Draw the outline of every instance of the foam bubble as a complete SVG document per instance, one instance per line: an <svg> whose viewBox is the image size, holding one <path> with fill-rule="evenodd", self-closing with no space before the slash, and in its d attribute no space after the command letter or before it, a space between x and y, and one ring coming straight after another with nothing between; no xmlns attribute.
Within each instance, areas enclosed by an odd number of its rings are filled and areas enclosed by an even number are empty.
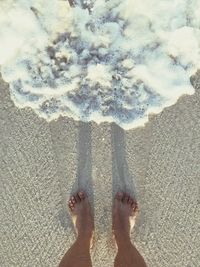
<svg viewBox="0 0 200 267"><path fill-rule="evenodd" d="M77 2L72 8L67 1L48 0L21 0L15 1L7 0L0 3L0 62L3 79L9 83L11 96L17 107L32 107L38 115L49 121L57 118L61 115L72 117L77 120L89 121L93 120L99 123L105 121L113 121L126 129L143 125L148 119L148 114L161 112L164 107L174 104L181 95L195 93L190 81L190 76L194 74L200 66L200 1L174 0L161 1L153 0L136 1L126 0L122 1L116 0L106 1L102 0Z"/></svg>

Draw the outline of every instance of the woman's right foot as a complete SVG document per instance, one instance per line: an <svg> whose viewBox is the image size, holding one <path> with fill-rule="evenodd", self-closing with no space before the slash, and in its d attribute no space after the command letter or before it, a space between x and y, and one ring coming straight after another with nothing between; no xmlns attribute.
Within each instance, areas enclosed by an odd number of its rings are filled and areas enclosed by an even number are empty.
<svg viewBox="0 0 200 267"><path fill-rule="evenodd" d="M126 240L130 240L130 233L135 223L135 219L138 212L138 206L136 201L129 195L125 193L119 192L118 192L115 197L114 201L113 212L113 224L112 229L113 227L113 233L116 240L117 244L122 241Z"/></svg>
<svg viewBox="0 0 200 267"><path fill-rule="evenodd" d="M78 235L78 237L83 238L90 239L91 241L94 231L94 217L92 213L91 207L86 193L82 191L77 192L79 193L73 195L70 199L68 204L70 209L75 228L76 228Z"/></svg>

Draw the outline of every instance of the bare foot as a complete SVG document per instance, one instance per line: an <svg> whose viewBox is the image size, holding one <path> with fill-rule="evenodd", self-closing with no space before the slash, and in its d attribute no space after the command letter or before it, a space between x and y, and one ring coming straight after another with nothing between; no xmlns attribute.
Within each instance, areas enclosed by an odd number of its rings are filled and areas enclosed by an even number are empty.
<svg viewBox="0 0 200 267"><path fill-rule="evenodd" d="M76 194L73 195L70 199L68 204L71 212L73 221L79 237L87 238L92 239L93 234L94 230L94 218L93 218L91 209L89 201L87 196L85 192L81 191Z"/></svg>
<svg viewBox="0 0 200 267"><path fill-rule="evenodd" d="M125 193L119 192L118 192L115 197L113 209L113 233L117 242L122 240L126 238L130 239L130 233L135 223L135 219L138 212L138 206L136 201L129 195Z"/></svg>

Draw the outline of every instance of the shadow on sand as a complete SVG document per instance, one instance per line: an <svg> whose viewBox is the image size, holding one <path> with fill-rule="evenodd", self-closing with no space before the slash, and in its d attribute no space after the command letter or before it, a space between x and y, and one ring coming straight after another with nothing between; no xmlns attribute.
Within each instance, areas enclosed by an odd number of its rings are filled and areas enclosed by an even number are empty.
<svg viewBox="0 0 200 267"><path fill-rule="evenodd" d="M117 125L114 122L111 126L112 151L112 172L113 194L113 198L118 190L123 191L128 193L136 198L136 193L135 186L133 182L133 178L130 174L129 169L126 158L126 148L125 135L125 131Z"/></svg>
<svg viewBox="0 0 200 267"><path fill-rule="evenodd" d="M136 198L136 192L135 187L133 182L133 178L130 173L126 158L126 152L125 131L120 127L112 122L111 127L111 132L112 154L112 173L113 193L113 197L118 190L125 191L130 194ZM78 153L78 157L77 178L74 184L72 190L72 194L78 190L85 190L90 196L93 199L92 167L92 161L91 148L92 144L91 139L91 123L79 122L79 134L77 147Z"/></svg>
<svg viewBox="0 0 200 267"><path fill-rule="evenodd" d="M92 173L92 165L91 144L91 123L79 122L79 129L77 147L78 156L77 159L77 177L72 189L71 193L75 193L79 190L85 190L92 200L93 200L93 194Z"/></svg>

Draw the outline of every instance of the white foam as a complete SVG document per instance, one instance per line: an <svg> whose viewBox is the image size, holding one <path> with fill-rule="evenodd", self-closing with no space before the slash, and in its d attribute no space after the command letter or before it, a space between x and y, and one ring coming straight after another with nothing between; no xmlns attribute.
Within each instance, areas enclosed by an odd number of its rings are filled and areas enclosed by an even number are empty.
<svg viewBox="0 0 200 267"><path fill-rule="evenodd" d="M80 2L72 9L67 1L48 0L17 0L19 1L5 0L0 2L0 58L1 70L4 80L9 82L11 95L14 102L19 108L32 107L38 115L50 121L61 116L70 116L77 120L89 121L93 120L99 123L105 121L113 121L126 129L143 125L148 119L148 114L161 112L164 107L174 104L181 95L195 93L190 81L190 76L195 73L200 66L200 0L194 0L134 0L111 0L106 2L102 0Z"/></svg>

